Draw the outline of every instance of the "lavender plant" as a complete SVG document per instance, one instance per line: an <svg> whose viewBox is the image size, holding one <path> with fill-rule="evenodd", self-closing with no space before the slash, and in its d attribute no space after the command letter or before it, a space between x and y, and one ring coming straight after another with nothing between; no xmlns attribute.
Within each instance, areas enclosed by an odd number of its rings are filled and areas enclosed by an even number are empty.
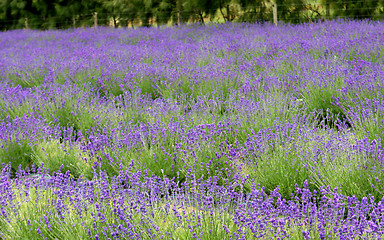
<svg viewBox="0 0 384 240"><path fill-rule="evenodd" d="M3 44L0 49L0 159L2 166L0 189L0 239L7 239L226 239L378 239L383 237L383 181L382 117L384 27L381 22L338 20L324 23L274 26L267 24L226 24L203 27L194 25L175 28L112 29L106 28L53 31L12 31L0 33Z"/></svg>

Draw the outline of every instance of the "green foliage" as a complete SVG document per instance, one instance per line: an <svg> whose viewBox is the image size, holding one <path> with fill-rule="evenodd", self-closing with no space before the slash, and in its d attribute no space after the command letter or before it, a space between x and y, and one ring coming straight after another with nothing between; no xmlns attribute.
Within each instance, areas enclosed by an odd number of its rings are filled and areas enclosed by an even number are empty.
<svg viewBox="0 0 384 240"><path fill-rule="evenodd" d="M94 22L94 12L98 12L98 25L105 25L117 27L156 26L171 23L175 24L181 21L182 23L199 22L203 24L208 20L214 20L220 22L242 21L249 22L258 22L273 21L272 8L273 4L277 3L278 20L293 23L312 21L326 18L333 19L340 17L345 17L359 19L369 18L378 19L382 18L384 2L380 0L363 1L357 0L350 1L340 0L319 0L307 2L302 0L279 0L275 1L265 0L213 0L209 1L201 0L98 0L84 1L56 0L52 1L44 0L31 1L27 0L2 0L0 4L0 30L26 28L26 17L28 21L28 28L35 29L64 28L92 26Z"/></svg>
<svg viewBox="0 0 384 240"><path fill-rule="evenodd" d="M138 87L141 91L141 94L145 95L149 97L154 100L162 96L161 95L161 94L159 90L158 91L158 86L156 86L156 83L149 77L145 77L144 78L137 80L139 81L138 86Z"/></svg>
<svg viewBox="0 0 384 240"><path fill-rule="evenodd" d="M204 19L210 17L212 18L214 16L220 5L220 3L221 2L216 0L211 1L199 0L184 0L183 3L183 9L186 13L183 17L189 19L187 20L197 21L202 24L206 23ZM224 0L221 1L222 2L224 2Z"/></svg>
<svg viewBox="0 0 384 240"><path fill-rule="evenodd" d="M33 151L33 147L31 143L26 139L20 139L20 140L16 142L15 140L5 143L0 143L3 147L0 148L0 163L2 163L6 164L10 163L12 167L12 170L11 175L12 173L13 175L20 165L22 169L26 169L26 167L30 167L33 163L33 159L32 157Z"/></svg>
<svg viewBox="0 0 384 240"><path fill-rule="evenodd" d="M306 179L311 190L318 190L323 186L330 186L332 189L337 188L341 189L342 193L348 196L355 196L360 199L370 194L380 199L383 193L383 189L379 187L381 184L383 166L377 161L377 153L372 155L360 152L352 146L357 143L357 135L350 133L340 133L329 130L317 130L311 133L310 129L306 133L302 132L302 137L297 138L287 143L286 141L270 143L262 147L266 149L255 157L251 157L244 160L244 171L249 174L251 181L264 186L267 192L272 191L278 186L283 198L288 199L295 190L295 184L302 185ZM325 143L332 145L343 144L344 148L330 150ZM340 137L338 140L331 136L336 134Z"/></svg>
<svg viewBox="0 0 384 240"><path fill-rule="evenodd" d="M179 22L178 21L178 15L177 10L180 8L176 5L182 1L172 0L162 0L160 2L155 10L155 15L156 23L162 25L166 24L171 20L175 23Z"/></svg>
<svg viewBox="0 0 384 240"><path fill-rule="evenodd" d="M276 124L289 122L293 122L297 116L301 116L306 117L306 109L302 99L295 99L290 95L279 92L269 94L261 93L250 97L256 100L259 104L260 108L258 111L251 112L245 112L241 121L241 127L239 132L236 137L239 142L244 143L249 135L257 133L261 130L266 129L272 129ZM311 123L309 123L307 127L310 127Z"/></svg>
<svg viewBox="0 0 384 240"><path fill-rule="evenodd" d="M343 99L344 96L340 90L344 86L344 82L341 78L336 81L328 85L323 87L319 86L311 86L306 89L301 91L301 96L307 108L307 113L315 113L317 114L316 118L318 123L322 122L330 127L335 127L335 124L339 121L343 122L346 118L344 111L337 103L337 99Z"/></svg>
<svg viewBox="0 0 384 240"><path fill-rule="evenodd" d="M94 160L88 156L88 154L82 152L80 148L76 145L70 146L67 144L62 144L57 140L53 141L45 141L40 143L34 147L32 155L33 162L38 166L44 165L45 168L49 169L51 173L56 172L60 169L64 173L70 171L71 175L75 178L79 178L81 175L86 178L92 179L93 175L93 171L92 167L94 162Z"/></svg>
<svg viewBox="0 0 384 240"><path fill-rule="evenodd" d="M125 226L126 222L119 218L115 203L121 201L125 203L118 207L126 209L130 214L129 220L132 227L131 231L140 233L143 239L153 239L154 235L163 239L176 239L191 240L196 238L194 232L202 232L201 239L218 240L227 240L232 239L223 228L224 224L232 234L243 230L246 239L253 239L255 232L240 226L236 221L236 214L230 202L217 207L215 206L209 209L193 200L177 200L169 199L145 205L136 199L125 195L109 199L99 200L97 192L101 190L99 186L95 191L95 198L93 202L84 200L74 201L78 198L68 197L53 189L14 187L14 197L9 205L3 207L3 211L7 213L0 216L0 230L3 238L20 239L41 239L41 238L62 240L67 239L93 239L96 234L102 237L113 238L109 235L104 235L99 229L106 229L110 226ZM293 239L306 239L303 235L303 231L307 231L311 239L321 239L318 224L321 221L327 236L332 239L337 239L341 233L326 225L335 219L321 219L313 218L311 222L300 219L293 221L285 216L281 216L281 220L285 220L283 226L277 226L274 222L279 216L274 215L272 220L269 216L259 215L257 220L262 221L265 227L257 234L263 234L264 238L272 239L276 238L276 232L280 227L284 228L285 232ZM255 199L250 199L251 202L244 201L241 209L247 218L255 210L247 207L250 203L254 203ZM369 238L369 231L365 231L360 236L352 239ZM149 230L153 234L145 234ZM148 211L152 214L142 214Z"/></svg>
<svg viewBox="0 0 384 240"><path fill-rule="evenodd" d="M245 10L246 10L245 14L242 15L240 19L243 21L251 22L262 21L272 20L272 9L268 9L267 5L271 1L259 0L239 0L240 6Z"/></svg>
<svg viewBox="0 0 384 240"><path fill-rule="evenodd" d="M375 17L378 13L378 8L380 5L380 0L365 1L353 0L349 1L339 0L328 0L328 3L329 1L331 7L335 9L333 11L335 15L340 16L351 18L360 19L364 19L370 17Z"/></svg>
<svg viewBox="0 0 384 240"><path fill-rule="evenodd" d="M8 117L11 119L15 119L15 118L24 116L28 114L32 108L33 103L32 105L29 101L26 101L22 103L11 102L1 99L0 102L0 119L4 120Z"/></svg>
<svg viewBox="0 0 384 240"><path fill-rule="evenodd" d="M30 72L24 72L20 74L10 74L8 75L8 79L16 86L20 86L24 88L31 88L42 85L44 82L44 74L42 73L37 72L33 71L28 71Z"/></svg>
<svg viewBox="0 0 384 240"><path fill-rule="evenodd" d="M130 24L133 26L135 20L137 19L139 10L138 6L140 5L141 1L139 0L96 0L101 6L103 12L99 15L101 19L102 18L110 19L114 27L126 27Z"/></svg>

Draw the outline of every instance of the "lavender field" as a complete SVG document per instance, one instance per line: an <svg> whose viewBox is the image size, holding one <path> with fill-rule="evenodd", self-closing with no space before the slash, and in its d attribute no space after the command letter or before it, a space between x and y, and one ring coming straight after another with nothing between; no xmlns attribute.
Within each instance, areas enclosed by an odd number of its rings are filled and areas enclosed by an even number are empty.
<svg viewBox="0 0 384 240"><path fill-rule="evenodd" d="M223 24L204 27L195 25L171 28L114 29L110 28L33 31L18 30L0 33L0 160L2 164L0 178L0 239L319 239L384 239L384 26L382 22L358 21L333 21L323 23L296 25Z"/></svg>

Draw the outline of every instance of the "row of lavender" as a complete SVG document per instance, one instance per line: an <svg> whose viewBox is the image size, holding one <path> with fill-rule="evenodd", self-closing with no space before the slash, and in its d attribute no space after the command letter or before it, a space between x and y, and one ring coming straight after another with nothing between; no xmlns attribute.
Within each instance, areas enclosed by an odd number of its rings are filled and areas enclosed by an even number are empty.
<svg viewBox="0 0 384 240"><path fill-rule="evenodd" d="M0 33L0 110L0 160L4 163L2 179L2 217L0 233L6 238L27 238L72 239L74 227L83 239L112 238L212 239L261 237L268 238L377 238L382 236L382 204L384 173L382 144L384 63L384 25L379 22L358 22L350 21L293 26L243 25L192 26L180 28L127 30L123 29L79 29L64 31L17 31ZM35 166L41 166L36 174Z"/></svg>
<svg viewBox="0 0 384 240"><path fill-rule="evenodd" d="M255 185L245 194L237 189L244 187L244 178L234 177L237 181L224 186L218 183L219 178L197 179L192 175L189 181L181 183L165 178L149 176L147 171L138 172L132 167L109 179L105 174L95 174L92 181L76 181L68 174L58 173L48 177L47 169L41 168L35 169L33 165L31 172L18 171L16 179L10 179L9 168L5 167L1 175L1 239L251 239L255 238L262 239L380 239L383 235L384 208L383 201L375 201L374 197L364 197L360 200L354 196L346 196L339 193L337 188L321 187L318 191L309 189L308 182L304 181L302 189L297 184L290 200L283 199L278 188L267 194L264 188ZM31 173L38 173L39 177L29 177Z"/></svg>

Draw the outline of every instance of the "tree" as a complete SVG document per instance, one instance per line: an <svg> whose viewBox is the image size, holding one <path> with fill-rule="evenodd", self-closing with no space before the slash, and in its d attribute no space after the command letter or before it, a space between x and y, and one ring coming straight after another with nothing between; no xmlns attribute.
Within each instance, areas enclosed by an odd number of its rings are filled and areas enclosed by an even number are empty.
<svg viewBox="0 0 384 240"><path fill-rule="evenodd" d="M210 17L212 18L214 16L220 5L220 1L216 0L187 0L183 2L184 14L184 16L188 19L194 21L198 21L202 24L205 24L205 18Z"/></svg>
<svg viewBox="0 0 384 240"><path fill-rule="evenodd" d="M156 23L159 24L164 24L168 23L168 21L172 19L173 21L178 22L178 13L179 15L178 7L178 1L174 0L162 0L158 5L156 9L155 8Z"/></svg>
<svg viewBox="0 0 384 240"><path fill-rule="evenodd" d="M232 6L232 2L234 1L228 0L218 0L219 6L218 5L221 14L225 22L230 22L234 20L238 15L237 8L236 10L233 4Z"/></svg>
<svg viewBox="0 0 384 240"><path fill-rule="evenodd" d="M141 25L145 27L149 27L153 24L155 15L155 9L157 9L160 3L160 0L138 0L137 3L137 9L141 9L138 12L138 19L140 19L141 23Z"/></svg>
<svg viewBox="0 0 384 240"><path fill-rule="evenodd" d="M128 26L130 23L133 27L134 22L137 17L137 14L139 2L138 0L98 0L101 9L100 17L104 19L108 22L108 18L112 20L114 27L123 26Z"/></svg>
<svg viewBox="0 0 384 240"><path fill-rule="evenodd" d="M33 0L11 0L9 3L8 7L10 7L11 14L11 18L17 20L13 22L13 26L10 28L24 28L25 26L25 20L27 17L29 26L33 28L43 28L42 24L44 23L43 19L46 18L46 12L44 16L40 16L39 12L35 7Z"/></svg>
<svg viewBox="0 0 384 240"><path fill-rule="evenodd" d="M253 22L259 21L263 22L268 20L272 20L272 11L268 10L267 5L271 8L273 3L272 3L268 0L240 0L239 2L242 8L244 13L241 19L242 21Z"/></svg>
<svg viewBox="0 0 384 240"><path fill-rule="evenodd" d="M343 0L334 0L332 3L332 7L334 8L334 12L336 16L346 17L356 19L372 18L377 14L378 8L380 5L380 0L368 0L364 1L360 0L351 0L347 1Z"/></svg>
<svg viewBox="0 0 384 240"><path fill-rule="evenodd" d="M302 12L305 10L308 5L302 0L276 0L277 7L278 19L282 21L294 23L298 23L302 21L303 17Z"/></svg>
<svg viewBox="0 0 384 240"><path fill-rule="evenodd" d="M92 26L92 15L100 5L100 3L93 1L89 1L83 0L79 1L71 0L56 0L55 3L56 16L60 20L56 22L56 28L63 28L83 26Z"/></svg>
<svg viewBox="0 0 384 240"><path fill-rule="evenodd" d="M10 29L14 23L11 13L11 5L10 7L11 0L4 0L0 1L0 30L3 29Z"/></svg>

